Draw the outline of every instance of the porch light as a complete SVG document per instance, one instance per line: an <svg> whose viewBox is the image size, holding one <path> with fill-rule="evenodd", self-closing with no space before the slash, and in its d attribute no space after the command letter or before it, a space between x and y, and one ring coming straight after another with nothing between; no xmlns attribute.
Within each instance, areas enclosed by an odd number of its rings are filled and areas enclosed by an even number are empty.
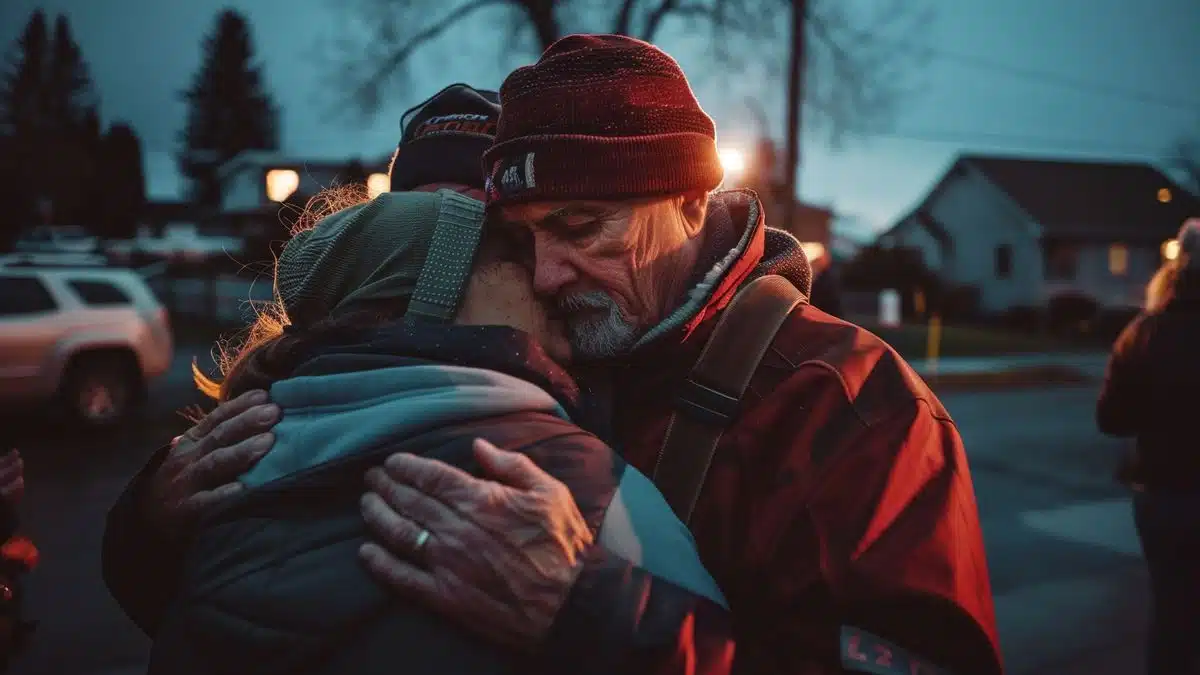
<svg viewBox="0 0 1200 675"><path fill-rule="evenodd" d="M382 173L372 173L367 180L368 196L372 199L383 193L390 191L391 187L390 177L386 174Z"/></svg>
<svg viewBox="0 0 1200 675"><path fill-rule="evenodd" d="M1161 247L1161 251L1163 259L1169 261L1174 260L1178 257L1180 250L1179 241L1173 238L1165 241Z"/></svg>
<svg viewBox="0 0 1200 675"><path fill-rule="evenodd" d="M266 193L269 200L276 202L283 202L299 188L299 176L296 171L285 169L274 169L267 172L266 177Z"/></svg>

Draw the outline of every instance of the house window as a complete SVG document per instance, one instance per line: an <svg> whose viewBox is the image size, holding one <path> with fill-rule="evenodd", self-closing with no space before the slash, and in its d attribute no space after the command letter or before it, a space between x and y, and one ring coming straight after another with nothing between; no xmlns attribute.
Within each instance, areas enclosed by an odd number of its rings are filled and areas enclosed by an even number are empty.
<svg viewBox="0 0 1200 675"><path fill-rule="evenodd" d="M1109 246L1108 257L1108 264L1110 273L1114 276L1120 277L1128 275L1129 259L1129 252L1127 247L1123 244L1113 244Z"/></svg>
<svg viewBox="0 0 1200 675"><path fill-rule="evenodd" d="M1045 249L1045 275L1048 280L1061 281L1069 281L1074 279L1076 275L1078 256L1078 250L1076 246L1065 242L1047 242Z"/></svg>
<svg viewBox="0 0 1200 675"><path fill-rule="evenodd" d="M998 279L1007 279L1011 277L1012 271L1012 250L1010 245L1001 245L996 248L995 253L995 274Z"/></svg>

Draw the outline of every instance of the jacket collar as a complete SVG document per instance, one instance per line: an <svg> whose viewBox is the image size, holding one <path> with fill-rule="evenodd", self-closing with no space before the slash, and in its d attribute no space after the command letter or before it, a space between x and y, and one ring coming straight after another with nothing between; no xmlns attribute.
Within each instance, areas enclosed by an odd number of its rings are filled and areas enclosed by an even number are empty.
<svg viewBox="0 0 1200 675"><path fill-rule="evenodd" d="M294 374L319 374L351 368L376 368L430 362L491 370L507 374L535 384L551 394L569 412L574 412L578 404L579 390L573 378L560 366L548 357L537 342L528 333L504 326L480 326L446 325L398 320L367 329L354 336L321 345L310 350L307 361Z"/></svg>
<svg viewBox="0 0 1200 675"><path fill-rule="evenodd" d="M639 352L659 343L678 343L688 340L703 325L722 311L745 283L765 274L779 274L790 280L807 297L811 291L812 270L797 240L786 232L766 227L762 204L753 190L741 189L712 193L705 229L721 229L734 228L737 243L732 249L711 251L700 264L708 269L685 297L683 303L662 322L647 332L632 349Z"/></svg>

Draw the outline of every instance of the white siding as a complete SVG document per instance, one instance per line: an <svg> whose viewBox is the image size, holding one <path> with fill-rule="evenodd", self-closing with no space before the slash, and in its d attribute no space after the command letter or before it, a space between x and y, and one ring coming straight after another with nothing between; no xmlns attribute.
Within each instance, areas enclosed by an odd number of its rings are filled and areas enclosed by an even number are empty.
<svg viewBox="0 0 1200 675"><path fill-rule="evenodd" d="M931 270L940 275L944 274L943 267L945 263L941 244L926 228L922 226L913 218L909 218L886 237L886 245L913 249L919 252L925 265Z"/></svg>
<svg viewBox="0 0 1200 675"><path fill-rule="evenodd" d="M266 203L266 184L261 168L252 165L246 166L229 176L223 188L222 201L222 211L242 211L254 209Z"/></svg>
<svg viewBox="0 0 1200 675"><path fill-rule="evenodd" d="M1153 246L1128 246L1128 269L1126 275L1115 275L1109 268L1109 244L1096 243L1080 247L1078 254L1075 278L1070 280L1058 280L1047 282L1043 291L1043 303L1056 296L1065 293L1081 294L1091 298L1103 307L1121 308L1142 306L1146 285L1158 267L1161 253Z"/></svg>
<svg viewBox="0 0 1200 675"><path fill-rule="evenodd" d="M1043 258L1034 227L1023 213L1009 202L1006 196L977 174L970 173L949 182L930 206L930 212L934 219L946 229L954 242L953 263L945 266L946 278L956 283L974 286L979 289L981 309L986 312L1000 312L1013 307L1039 305L1042 299ZM1009 278L998 278L996 268L997 250L1006 245L1012 253Z"/></svg>

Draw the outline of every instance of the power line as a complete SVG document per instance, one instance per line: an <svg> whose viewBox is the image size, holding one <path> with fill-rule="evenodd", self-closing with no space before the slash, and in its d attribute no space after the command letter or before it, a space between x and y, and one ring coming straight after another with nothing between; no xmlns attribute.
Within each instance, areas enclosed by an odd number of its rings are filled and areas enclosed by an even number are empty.
<svg viewBox="0 0 1200 675"><path fill-rule="evenodd" d="M904 43L904 47L925 55L979 69L1002 73L1018 78L1041 82L1077 91L1110 97L1187 112L1200 115L1200 101L1178 98L1128 89L1108 84L1096 82L1063 74L996 61L976 55L961 53L933 47Z"/></svg>
<svg viewBox="0 0 1200 675"><path fill-rule="evenodd" d="M1106 145L1094 140L1062 138L1057 137L983 132L961 132L930 130L865 132L863 136L869 138L879 138L952 145L1015 145L1024 146L1021 150L1028 150L1030 146L1052 146L1049 150L1068 150L1109 157L1120 156L1133 156L1144 159L1148 157L1162 156L1167 153L1165 149L1149 150L1144 147Z"/></svg>

